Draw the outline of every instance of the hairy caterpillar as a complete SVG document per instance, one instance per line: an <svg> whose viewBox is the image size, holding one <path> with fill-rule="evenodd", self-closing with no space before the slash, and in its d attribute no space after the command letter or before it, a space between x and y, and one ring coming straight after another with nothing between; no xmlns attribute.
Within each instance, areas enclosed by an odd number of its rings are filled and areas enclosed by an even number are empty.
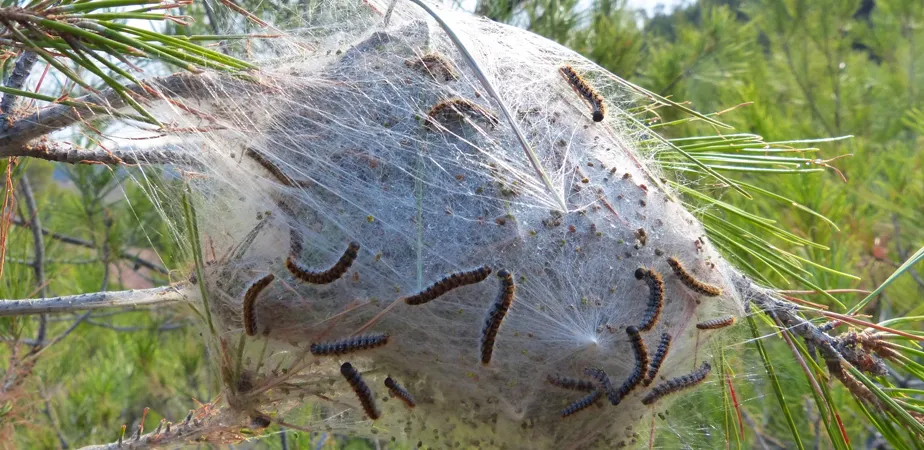
<svg viewBox="0 0 924 450"><path fill-rule="evenodd" d="M330 268L324 271L318 272L312 271L305 268L299 263L295 261L296 255L290 255L286 261L286 266L295 277L305 282L313 284L328 284L342 277L357 258L360 245L355 242L350 242L346 250L336 263Z"/></svg>
<svg viewBox="0 0 924 450"><path fill-rule="evenodd" d="M309 351L316 356L331 356L344 354L378 347L386 345L390 336L385 333L377 333L334 341L312 344Z"/></svg>
<svg viewBox="0 0 924 450"><path fill-rule="evenodd" d="M596 92L570 65L563 65L559 70L573 89L580 94L582 98L590 104L592 108L592 117L594 122L601 122L604 118L606 110L603 97Z"/></svg>
<svg viewBox="0 0 924 450"><path fill-rule="evenodd" d="M348 382L360 401L363 408L370 419L375 420L380 417L380 412L375 405L374 398L370 389L363 380L360 374L348 361L342 364L340 369L341 373Z"/></svg>
<svg viewBox="0 0 924 450"><path fill-rule="evenodd" d="M617 405L621 399L617 396L617 392L613 387L612 382L607 374L603 369L597 368L585 368L584 371L585 375L589 376L597 381L599 388L606 392L608 399L613 405Z"/></svg>
<svg viewBox="0 0 924 450"><path fill-rule="evenodd" d="M488 313L482 333L481 360L482 364L489 365L493 352L495 339L500 326L510 307L514 299L515 293L515 286L512 274L508 271L503 269L498 272L497 276L501 279L502 283L501 291L498 296L494 304Z"/></svg>
<svg viewBox="0 0 924 450"><path fill-rule="evenodd" d="M452 98L450 99L441 101L432 107L427 116L425 127L433 129L439 117L448 118L453 117L460 119L465 116L482 121L492 126L496 126L499 122L495 116L484 108L473 102L460 98Z"/></svg>
<svg viewBox="0 0 924 450"><path fill-rule="evenodd" d="M662 364L666 358L670 347L671 337L668 333L663 333L654 356L651 360L648 372L643 382L643 386L649 386L656 376Z"/></svg>
<svg viewBox="0 0 924 450"><path fill-rule="evenodd" d="M731 315L723 317L702 322L696 324L696 328L702 330L707 330L718 329L733 325L736 321L736 317Z"/></svg>
<svg viewBox="0 0 924 450"><path fill-rule="evenodd" d="M597 390L593 390L590 394L579 400L573 403L561 412L561 417L565 418L589 407L601 397L601 391Z"/></svg>
<svg viewBox="0 0 924 450"><path fill-rule="evenodd" d="M700 281L687 272L679 260L673 257L670 257L666 260L674 272L684 285L690 289L700 294L713 297L721 295L722 291L721 288Z"/></svg>
<svg viewBox="0 0 924 450"><path fill-rule="evenodd" d="M642 399L642 403L646 405L650 405L662 397L693 386L703 381L711 370L711 366L708 362L704 362L700 368L686 375L671 379L655 387Z"/></svg>
<svg viewBox="0 0 924 450"><path fill-rule="evenodd" d="M275 278L274 274L270 273L253 282L246 291L244 297L242 305L242 314L245 332L247 336L255 336L257 332L257 327L255 313L255 308L256 300L262 290L266 288Z"/></svg>
<svg viewBox="0 0 924 450"><path fill-rule="evenodd" d="M402 401L410 408L414 408L416 404L415 398L403 387L392 378L390 376L385 379L384 383L391 393L392 396L398 398Z"/></svg>
<svg viewBox="0 0 924 450"><path fill-rule="evenodd" d="M554 386L559 387L564 389L582 391L588 392L594 390L595 386L592 382L575 378L547 375L547 381Z"/></svg>
<svg viewBox="0 0 924 450"><path fill-rule="evenodd" d="M459 79L452 69L452 64L439 54L435 53L429 53L417 58L405 60L405 65L413 69L423 71L432 76L441 76L445 82Z"/></svg>
<svg viewBox="0 0 924 450"><path fill-rule="evenodd" d="M410 305L419 305L424 304L433 300L456 288L481 282L489 276L492 270L489 266L483 266L474 270L454 273L439 280L431 285L421 292L412 296L404 298L405 302Z"/></svg>
<svg viewBox="0 0 924 450"><path fill-rule="evenodd" d="M635 272L635 277L640 280L644 279L649 288L649 294L648 307L642 322L639 328L642 331L648 331L654 327L660 315L663 306L664 298L664 285L662 277L656 272L652 270L643 268L638 268Z"/></svg>
<svg viewBox="0 0 924 450"><path fill-rule="evenodd" d="M268 159L261 153L251 148L246 148L246 155L253 159L255 161L271 174L282 184L289 187L307 187L313 184L309 181L298 181L287 175L283 171L280 167Z"/></svg>
<svg viewBox="0 0 924 450"><path fill-rule="evenodd" d="M629 326L626 330L635 354L636 364L631 374L623 383L618 390L608 395L610 400L613 405L619 404L623 398L631 392L644 378L649 366L648 355L647 349L638 329L633 326Z"/></svg>

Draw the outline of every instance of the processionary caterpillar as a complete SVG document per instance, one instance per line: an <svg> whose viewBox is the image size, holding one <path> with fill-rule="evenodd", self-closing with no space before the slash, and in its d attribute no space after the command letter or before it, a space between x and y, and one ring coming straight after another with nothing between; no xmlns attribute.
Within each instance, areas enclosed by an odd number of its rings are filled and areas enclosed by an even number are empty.
<svg viewBox="0 0 924 450"><path fill-rule="evenodd" d="M482 333L481 358L482 364L488 365L492 357L496 336L502 322L514 300L515 294L515 286L512 274L509 271L502 269L497 274L502 283L501 290L494 304L488 313Z"/></svg>
<svg viewBox="0 0 924 450"><path fill-rule="evenodd" d="M295 260L296 255L290 255L286 261L286 266L291 273L297 278L302 281L313 284L328 284L342 277L357 258L360 245L355 242L350 242L346 250L336 263L330 268L324 271L318 272L307 269Z"/></svg>
<svg viewBox="0 0 924 450"><path fill-rule="evenodd" d="M561 412L561 417L565 418L589 407L601 397L601 390L594 390L587 396L573 403Z"/></svg>
<svg viewBox="0 0 924 450"><path fill-rule="evenodd" d="M257 332L257 327L255 313L255 304L260 292L268 286L275 278L274 274L270 273L251 283L244 295L242 306L242 314L245 332L247 336L255 336Z"/></svg>
<svg viewBox="0 0 924 450"><path fill-rule="evenodd" d="M696 328L702 330L709 330L718 329L730 326L734 324L736 320L736 316L729 315L724 317L723 317L702 322L696 324Z"/></svg>
<svg viewBox="0 0 924 450"><path fill-rule="evenodd" d="M607 395L613 405L618 405L625 396L629 394L644 378L647 372L649 364L647 349L638 329L633 326L629 326L626 330L633 348L636 360L636 364L632 372L619 389Z"/></svg>
<svg viewBox="0 0 924 450"><path fill-rule="evenodd" d="M456 288L480 282L486 279L493 270L486 265L474 270L462 272L457 272L443 278L434 283L419 293L405 298L405 302L410 305L417 305L424 304L435 299Z"/></svg>
<svg viewBox="0 0 924 450"><path fill-rule="evenodd" d="M433 129L439 118L447 119L453 117L457 119L461 119L467 116L473 119L478 120L493 126L497 125L499 121L494 115L479 105L471 101L460 98L453 98L441 101L432 107L428 114L424 125L428 128Z"/></svg>
<svg viewBox="0 0 924 450"><path fill-rule="evenodd" d="M547 375L547 381L554 386L565 389L589 392L595 389L595 385L591 381L559 376Z"/></svg>
<svg viewBox="0 0 924 450"><path fill-rule="evenodd" d="M565 78L569 84L581 97L591 105L592 109L592 117L594 122L601 122L604 118L606 110L603 97L596 92L570 65L565 65L559 68L561 73Z"/></svg>
<svg viewBox="0 0 924 450"><path fill-rule="evenodd" d="M411 68L425 72L435 78L439 76L445 81L451 81L458 78L454 72L450 63L443 57L436 53L429 53L417 58L412 58L405 61L405 65Z"/></svg>
<svg viewBox="0 0 924 450"><path fill-rule="evenodd" d="M722 291L721 288L702 282L698 280L686 271L682 264L675 257L670 257L666 260L674 272L684 285L690 289L700 294L713 297L721 295Z"/></svg>
<svg viewBox="0 0 924 450"><path fill-rule="evenodd" d="M664 298L664 285L661 275L651 269L639 268L635 271L635 277L640 280L644 279L648 286L649 292L648 308L639 327L641 331L648 331L654 327L660 315L663 306Z"/></svg>
<svg viewBox="0 0 924 450"><path fill-rule="evenodd" d="M703 381L711 370L711 366L708 362L704 362L700 368L689 374L668 380L664 383L659 385L654 388L642 399L642 403L646 405L650 405L662 397L681 390L694 386Z"/></svg>
<svg viewBox="0 0 924 450"><path fill-rule="evenodd" d="M373 395L369 387L363 380L360 374L348 361L342 364L340 369L341 373L351 386L359 399L363 408L370 419L375 420L380 417L380 413L375 404Z"/></svg>
<svg viewBox="0 0 924 450"><path fill-rule="evenodd" d="M393 396L398 398L406 404L409 408L413 408L416 406L416 402L413 396L404 388L392 378L390 376L385 379L384 384L389 390Z"/></svg>
<svg viewBox="0 0 924 450"><path fill-rule="evenodd" d="M367 335L348 338L340 340L321 343L315 343L310 346L310 352L316 356L335 356L378 347L386 345L390 335L383 333L376 333Z"/></svg>
<svg viewBox="0 0 924 450"><path fill-rule="evenodd" d="M647 375L643 381L643 386L649 386L656 376L669 351L671 341L671 337L668 333L663 333L654 356L651 360Z"/></svg>

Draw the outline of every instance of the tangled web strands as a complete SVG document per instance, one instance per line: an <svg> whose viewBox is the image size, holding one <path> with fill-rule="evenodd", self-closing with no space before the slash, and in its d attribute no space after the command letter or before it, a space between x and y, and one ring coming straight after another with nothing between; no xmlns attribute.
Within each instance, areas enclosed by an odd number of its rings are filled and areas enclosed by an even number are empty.
<svg viewBox="0 0 924 450"><path fill-rule="evenodd" d="M664 274L665 300L659 321L642 336L653 344L665 332L673 337L672 348L658 375L664 379L685 374L710 355L705 336L696 337L696 317L743 313L732 270L709 244L698 249L693 242L705 233L692 215L662 190L653 175L652 148L640 147L647 131L632 126L625 111L643 101L578 54L526 32L475 18L443 12L508 105L556 191L566 200L568 211L559 211L555 194L545 187L505 117L441 28L418 9L401 1L387 28L373 7L352 10L339 29L334 22L311 29L323 31L294 38L302 52L265 65L262 83L250 90L223 90L220 83L210 84L211 94L184 101L211 116L222 128L173 145L196 161L189 169L206 256L216 248L218 263L208 264L204 280L222 341L234 346L243 330L242 295L253 280L271 271L277 280L261 291L251 311L259 336L247 337L239 384L230 386L229 403L239 410L283 415L290 423L305 403L315 409L300 424L353 434L386 434L436 447L463 445L547 448L612 446L637 440L641 418L667 407L670 398L646 408L639 401L651 388L637 388L617 406L601 403L599 412L581 412L562 420L561 410L584 395L549 385L548 374L581 378L585 367L601 367L618 385L637 368L625 327L639 326L646 313L649 291L633 274L641 266ZM490 364L480 364L483 323L503 287L496 275L449 290L427 304L409 305L401 300L450 275L486 266L513 274L516 298L499 327ZM306 267L324 271L339 259L350 241L361 246L343 277L324 285L299 282L284 266L290 252ZM307 351L312 344L366 333L388 333L389 344L353 354L314 357ZM590 108L559 74L560 65L569 63L607 100L605 121L593 123ZM373 427L338 367L349 360L372 390L382 414ZM721 297L701 299L672 276L664 257L675 256L699 279L723 288ZM499 121L461 112L428 119L428 112L440 102L457 97L473 104ZM385 377L396 377L418 401L414 411L386 398ZM458 77L433 74L414 60L428 54L438 54ZM223 258L220 250L238 247L259 226L255 239L238 258ZM201 125L203 119L176 111L176 122ZM639 228L648 232L644 245L635 239ZM248 154L259 153L273 168Z"/></svg>

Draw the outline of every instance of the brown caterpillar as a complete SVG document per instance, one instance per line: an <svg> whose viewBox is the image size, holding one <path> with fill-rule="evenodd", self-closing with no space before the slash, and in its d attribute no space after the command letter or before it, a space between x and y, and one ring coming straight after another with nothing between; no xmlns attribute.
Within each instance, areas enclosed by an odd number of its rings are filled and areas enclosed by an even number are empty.
<svg viewBox="0 0 924 450"><path fill-rule="evenodd" d="M350 242L346 250L336 263L330 268L324 271L319 272L308 270L295 260L296 255L290 255L286 261L286 266L291 273L298 279L311 284L328 284L342 277L357 258L360 245L355 242Z"/></svg>
<svg viewBox="0 0 924 450"><path fill-rule="evenodd" d="M606 393L609 400L613 405L617 405L620 400L607 373L603 369L597 368L585 368L584 371L585 375L589 376L597 382L600 389L601 389Z"/></svg>
<svg viewBox="0 0 924 450"><path fill-rule="evenodd" d="M618 405L625 396L629 394L644 378L648 369L649 363L647 349L638 329L633 326L628 326L626 330L634 351L636 360L636 364L631 374L618 389L607 396L613 405Z"/></svg>
<svg viewBox="0 0 924 450"><path fill-rule="evenodd" d="M413 69L422 71L434 77L441 76L445 82L459 79L452 69L452 65L443 57L436 53L429 53L418 58L414 58L405 60L405 65Z"/></svg>
<svg viewBox="0 0 924 450"><path fill-rule="evenodd" d="M274 274L270 273L256 280L250 284L249 288L246 290L242 304L242 314L245 332L247 336L255 336L257 332L257 327L255 313L255 304L260 292L268 286L275 278Z"/></svg>
<svg viewBox="0 0 924 450"><path fill-rule="evenodd" d="M595 385L590 381L573 378L549 375L547 377L547 381L554 386L565 389L589 392L595 389Z"/></svg>
<svg viewBox="0 0 924 450"><path fill-rule="evenodd" d="M649 290L649 294L648 307L639 329L642 331L648 331L653 328L659 318L663 306L664 298L664 285L663 280L660 274L652 270L643 268L638 268L635 272L635 277L640 280L644 279L648 286Z"/></svg>
<svg viewBox="0 0 924 450"><path fill-rule="evenodd" d="M370 419L375 420L380 417L380 413L375 404L373 395L369 387L362 379L360 374L348 361L342 364L340 369L341 373L349 383L359 399L363 408Z"/></svg>
<svg viewBox="0 0 924 450"><path fill-rule="evenodd" d="M474 270L462 272L457 272L443 278L434 283L421 292L412 296L404 298L405 302L410 305L417 305L424 304L435 299L456 288L480 282L486 279L493 270L486 265Z"/></svg>
<svg viewBox="0 0 924 450"><path fill-rule="evenodd" d="M406 404L409 408L413 408L416 406L416 402L413 396L404 388L392 378L390 376L385 379L384 384L389 390L392 396L398 398Z"/></svg>
<svg viewBox="0 0 924 450"><path fill-rule="evenodd" d="M378 347L386 345L390 336L385 333L372 334L333 341L311 344L310 351L314 356L335 356Z"/></svg>
<svg viewBox="0 0 924 450"><path fill-rule="evenodd" d="M642 403L646 405L650 405L660 398L670 394L693 386L703 381L711 370L711 366L708 362L704 362L700 368L689 374L668 380L664 383L659 385L654 388L642 399Z"/></svg>
<svg viewBox="0 0 924 450"><path fill-rule="evenodd" d="M436 123L440 117L447 119L451 118L462 119L466 116L483 122L495 127L499 122L495 116L484 108L473 102L460 98L452 98L450 99L441 101L432 107L427 116L425 123L426 128L434 129Z"/></svg>
<svg viewBox="0 0 924 450"><path fill-rule="evenodd" d="M736 321L736 317L731 315L727 316L702 322L696 324L696 328L702 330L707 330L718 329L726 327L733 325Z"/></svg>
<svg viewBox="0 0 924 450"><path fill-rule="evenodd" d="M253 159L255 161L271 174L282 184L289 187L309 187L312 183L309 181L298 181L287 175L283 171L280 167L268 159L261 153L251 148L246 148L246 155Z"/></svg>
<svg viewBox="0 0 924 450"><path fill-rule="evenodd" d="M669 351L671 341L671 337L668 333L663 333L654 356L651 360L647 375L643 381L643 386L649 386L656 376Z"/></svg>
<svg viewBox="0 0 924 450"><path fill-rule="evenodd" d="M675 257L669 257L667 261L673 271L685 286L694 291L702 295L710 296L714 297L722 294L721 288L702 282L698 280L686 271L682 264Z"/></svg>
<svg viewBox="0 0 924 450"><path fill-rule="evenodd" d="M594 122L601 122L604 118L606 110L603 97L596 92L570 65L563 65L559 70L571 87L586 101L592 106L592 117Z"/></svg>
<svg viewBox="0 0 924 450"><path fill-rule="evenodd" d="M494 304L488 313L483 330L482 336L481 355L481 362L485 365L489 364L492 357L496 335L504 318L513 302L515 295L515 286L512 274L508 271L502 268L497 275L502 280L502 288Z"/></svg>
<svg viewBox="0 0 924 450"><path fill-rule="evenodd" d="M594 390L587 396L573 403L561 412L561 417L565 418L589 407L601 397L601 391L597 390Z"/></svg>

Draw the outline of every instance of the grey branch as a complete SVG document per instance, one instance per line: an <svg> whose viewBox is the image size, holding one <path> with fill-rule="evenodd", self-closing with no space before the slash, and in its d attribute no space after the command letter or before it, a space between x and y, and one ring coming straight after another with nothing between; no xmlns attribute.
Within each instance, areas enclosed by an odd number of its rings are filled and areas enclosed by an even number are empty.
<svg viewBox="0 0 924 450"><path fill-rule="evenodd" d="M184 285L176 285L147 289L90 293L41 299L11 300L0 300L0 317L50 313L63 313L90 310L113 307L125 307L134 308L171 303L187 300L190 292L183 290Z"/></svg>
<svg viewBox="0 0 924 450"><path fill-rule="evenodd" d="M31 141L84 120L99 116L112 115L125 106L124 102L116 92L110 89L97 94L89 95L76 99L82 106L58 105L43 109L27 117L21 118L0 134L0 157L21 156L37 156L44 150L41 145L27 146ZM213 92L253 93L261 89L269 89L254 82L213 73L198 75L181 73L170 76L153 78L145 81L143 85L132 85L125 87L135 98L142 101L146 100L196 98L210 99ZM99 152L89 152L84 156L66 152L55 154L53 158L48 157L42 158L63 162L92 160L91 156L100 156ZM147 162L146 158L136 157L135 162ZM128 158L119 158L124 163L130 163ZM119 162L106 155L112 163ZM80 152L70 148L68 152ZM99 162L105 162L105 157Z"/></svg>
<svg viewBox="0 0 924 450"><path fill-rule="evenodd" d="M29 226L32 230L34 249L34 255L33 266L35 277L35 282L37 286L39 295L43 299L46 297L48 292L45 271L45 249L43 236L37 206L29 179L28 174L23 173L20 180L20 185L22 193L27 209ZM39 318L39 329L35 340L40 343L46 339L47 323L47 318L43 313ZM33 347L33 353L40 350L39 346ZM23 220L27 219L24 215Z"/></svg>
<svg viewBox="0 0 924 450"><path fill-rule="evenodd" d="M53 232L47 229L41 228L42 234L56 240L70 244L84 247L92 249L96 249L96 247L92 242L74 237ZM121 251L118 255L120 259L128 260L138 265L163 274L169 274L168 270L162 266L144 259L125 251ZM29 226L21 220L15 219L12 221L15 225L22 226Z"/></svg>

